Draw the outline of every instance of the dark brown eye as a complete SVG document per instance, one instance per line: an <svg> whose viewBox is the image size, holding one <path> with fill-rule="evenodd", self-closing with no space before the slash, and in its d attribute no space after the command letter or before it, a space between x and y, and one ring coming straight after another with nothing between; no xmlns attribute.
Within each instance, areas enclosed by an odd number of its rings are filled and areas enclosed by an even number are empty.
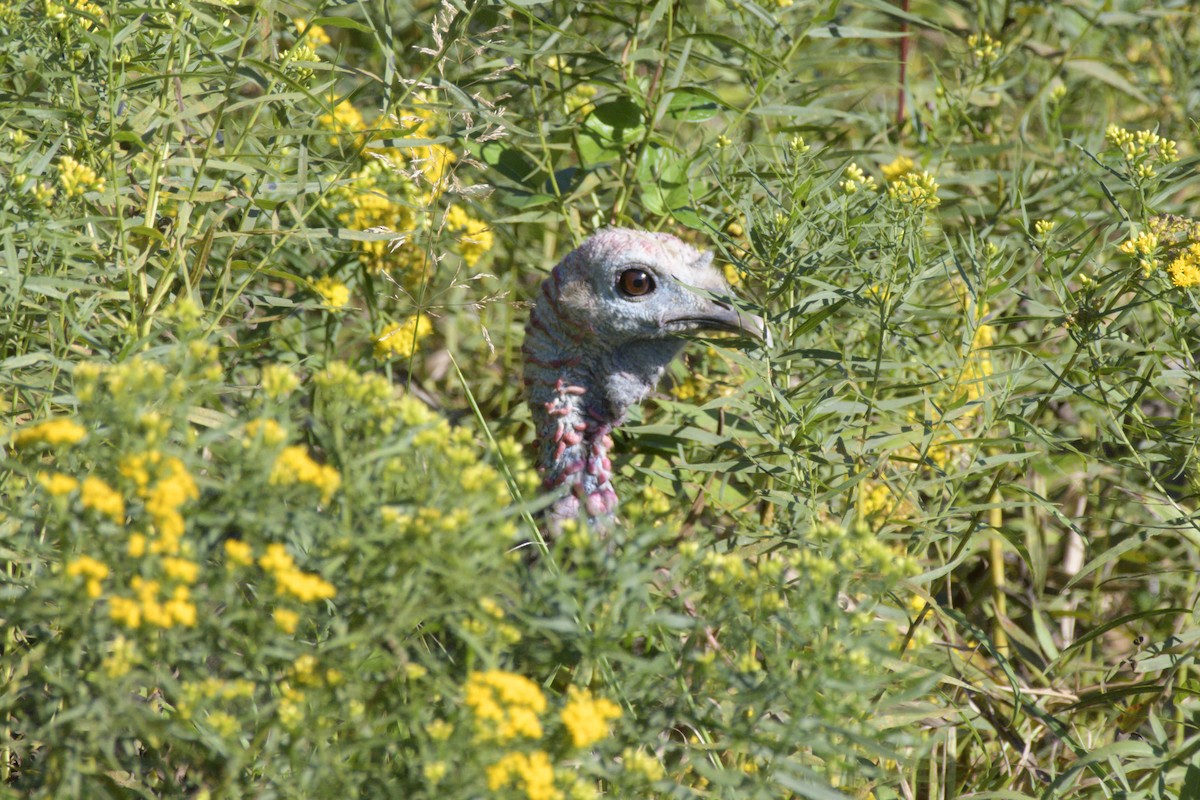
<svg viewBox="0 0 1200 800"><path fill-rule="evenodd" d="M617 283L618 287L623 294L633 297L643 296L653 291L656 286L652 277L647 271L639 269L628 269L619 276Z"/></svg>

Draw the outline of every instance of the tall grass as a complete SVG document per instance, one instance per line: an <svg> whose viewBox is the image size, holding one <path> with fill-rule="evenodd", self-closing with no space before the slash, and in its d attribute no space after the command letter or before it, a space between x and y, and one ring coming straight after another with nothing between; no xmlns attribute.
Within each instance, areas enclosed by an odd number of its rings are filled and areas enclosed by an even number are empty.
<svg viewBox="0 0 1200 800"><path fill-rule="evenodd" d="M0 778L13 797L208 796L915 798L1190 798L1200 793L1196 685L1196 362L1200 240L1195 179L1199 19L1187 3L427 3L36 0L0 4L0 386L2 390ZM606 537L571 525L542 559L525 558L539 496L517 376L526 302L561 254L605 224L669 231L718 254L738 293L770 321L773 347L698 341L616 441L623 522Z"/></svg>

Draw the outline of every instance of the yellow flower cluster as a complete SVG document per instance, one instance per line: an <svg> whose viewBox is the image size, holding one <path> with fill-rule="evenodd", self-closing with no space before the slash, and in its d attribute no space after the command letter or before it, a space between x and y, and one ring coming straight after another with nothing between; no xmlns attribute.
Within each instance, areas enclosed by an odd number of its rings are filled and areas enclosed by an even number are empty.
<svg viewBox="0 0 1200 800"><path fill-rule="evenodd" d="M1173 284L1180 288L1189 288L1200 286L1200 243L1193 243L1181 251L1168 266L1167 270Z"/></svg>
<svg viewBox="0 0 1200 800"><path fill-rule="evenodd" d="M412 234L418 227L417 215L410 204L415 204L411 184L384 180L385 168L382 163L374 162L355 173L351 182L339 192L347 207L337 215L339 222L349 230L385 232L397 235L395 240L382 239L355 241L354 246L359 252L359 261L372 275L387 270L398 270L404 278L413 278L419 274L425 262L424 253L411 242Z"/></svg>
<svg viewBox="0 0 1200 800"><path fill-rule="evenodd" d="M665 770L661 762L651 754L631 748L626 748L622 753L621 759L626 770L630 772L638 773L652 782L660 780L665 776Z"/></svg>
<svg viewBox="0 0 1200 800"><path fill-rule="evenodd" d="M273 485L309 484L320 491L322 502L328 504L340 486L341 476L334 467L317 463L308 453L305 447L297 445L285 448L276 460L268 482Z"/></svg>
<svg viewBox="0 0 1200 800"><path fill-rule="evenodd" d="M405 283L412 285L421 279L429 262L416 237L432 233L433 222L418 210L430 208L449 188L451 170L458 157L440 143L432 143L406 147L372 147L364 153L371 160L334 194L345 205L338 215L339 222L349 230L391 232L396 238L353 242L361 263L370 272L395 271ZM486 224L472 217L460 207L451 204L446 212L445 230L455 237L455 247L468 266L473 266L494 246L494 237ZM381 128L402 130L406 138L428 140L436 138L439 116L432 108L411 108L403 116L392 116L382 121ZM332 133L333 142L352 132L357 134L355 141L362 145L368 128L361 113L344 100L319 120ZM418 97L417 103L428 102L424 97Z"/></svg>
<svg viewBox="0 0 1200 800"><path fill-rule="evenodd" d="M914 161L910 158L904 155L900 155L890 163L880 167L886 181L890 183L894 182L902 176L914 170L916 166Z"/></svg>
<svg viewBox="0 0 1200 800"><path fill-rule="evenodd" d="M101 582L109 575L109 569L107 565L87 555L83 555L67 563L65 571L68 577L83 577L85 581L86 592L89 597L94 599L99 597L102 592Z"/></svg>
<svg viewBox="0 0 1200 800"><path fill-rule="evenodd" d="M292 20L299 37L305 38L315 46L331 45L331 38L322 26L313 24L302 18L296 18Z"/></svg>
<svg viewBox="0 0 1200 800"><path fill-rule="evenodd" d="M46 17L54 21L61 27L73 22L85 30L91 30L94 24L92 20L83 16L68 13L66 9L72 8L98 18L102 23L105 19L104 11L95 3L90 0L63 0L59 3L52 0L44 0L44 6Z"/></svg>
<svg viewBox="0 0 1200 800"><path fill-rule="evenodd" d="M184 516L179 510L189 501L200 498L200 492L184 464L179 458L169 457L162 462L162 476L151 486L147 487L139 483L139 492L145 500L146 511L153 522L157 539L149 545L151 553L166 553L172 555L179 553L179 543L185 531ZM157 461L158 451L151 451L143 454Z"/></svg>
<svg viewBox="0 0 1200 800"><path fill-rule="evenodd" d="M266 552L259 560L259 565L275 578L277 595L290 595L304 602L315 602L320 600L331 599L336 596L336 589L332 584L313 573L306 573L296 567L294 560L282 544L274 543L267 546Z"/></svg>
<svg viewBox="0 0 1200 800"><path fill-rule="evenodd" d="M160 601L161 582L154 580L147 580L139 576L134 576L130 584L135 594L135 599L115 596L109 600L110 615L114 621L133 629L139 628L144 623L166 629L179 625L192 628L198 619L196 609L190 598L190 591L186 585L177 585L166 601Z"/></svg>
<svg viewBox="0 0 1200 800"><path fill-rule="evenodd" d="M1171 163L1178 159L1177 143L1149 130L1129 131L1111 123L1105 130L1105 138L1110 145L1119 150L1126 161L1132 164L1142 161L1149 157L1163 165Z"/></svg>
<svg viewBox="0 0 1200 800"><path fill-rule="evenodd" d="M67 198L81 196L88 191L103 191L105 184L105 179L96 175L95 169L80 163L70 156L62 156L57 163L59 184Z"/></svg>
<svg viewBox="0 0 1200 800"><path fill-rule="evenodd" d="M110 518L115 522L120 523L124 521L125 513L125 503L122 496L101 479L93 476L87 476L82 483L80 493L81 503L85 509L90 509Z"/></svg>
<svg viewBox="0 0 1200 800"><path fill-rule="evenodd" d="M79 423L67 418L57 418L33 425L16 432L13 437L13 444L15 448L20 449L37 444L45 444L53 447L78 443L86 437L86 431Z"/></svg>
<svg viewBox="0 0 1200 800"><path fill-rule="evenodd" d="M970 34L967 39L967 45L976 61L983 65L994 63L1001 56L1001 44L986 33Z"/></svg>
<svg viewBox="0 0 1200 800"><path fill-rule="evenodd" d="M415 353L421 341L433 332L432 324L427 315L418 313L401 323L394 323L385 328L376 339L374 349L375 357L382 360L398 357L404 359L410 359Z"/></svg>
<svg viewBox="0 0 1200 800"><path fill-rule="evenodd" d="M317 387L328 392L333 397L349 406L364 412L365 416L377 421L382 433L387 434L393 431L398 418L407 425L420 424L406 417L414 407L423 408L428 420L437 417L419 402L411 398L397 402L393 399L393 387L385 377L374 372L359 373L343 361L334 361L311 377Z"/></svg>
<svg viewBox="0 0 1200 800"><path fill-rule="evenodd" d="M457 248L465 264L469 267L474 267L483 256L493 248L494 237L487 223L472 217L458 205L451 205L446 214L446 224L448 229L456 235Z"/></svg>
<svg viewBox="0 0 1200 800"><path fill-rule="evenodd" d="M264 367L262 371L261 382L264 394L270 399L276 400L285 398L295 391L300 385L300 380L290 366L283 364L272 364Z"/></svg>
<svg viewBox="0 0 1200 800"><path fill-rule="evenodd" d="M272 448L287 441L287 430L274 419L266 418L260 418L246 422L242 443L245 448L252 448L258 441Z"/></svg>
<svg viewBox="0 0 1200 800"><path fill-rule="evenodd" d="M249 566L254 563L253 552L251 545L241 540L233 539L228 539L223 543L224 550L229 561L238 564L245 566Z"/></svg>
<svg viewBox="0 0 1200 800"><path fill-rule="evenodd" d="M329 277L323 277L314 282L313 289L322 299L325 306L334 311L340 311L346 308L350 301L350 290L346 285Z"/></svg>
<svg viewBox="0 0 1200 800"><path fill-rule="evenodd" d="M562 800L562 792L555 788L553 766L547 753L538 750L528 754L516 752L506 754L498 762L487 768L487 783L490 791L497 792L507 787L512 787L523 791L527 800Z"/></svg>
<svg viewBox="0 0 1200 800"><path fill-rule="evenodd" d="M256 687L253 682L245 679L225 680L215 677L209 677L201 681L186 681L181 684L179 696L174 701L176 713L183 719L191 719L197 707L207 700L216 700L226 706L239 700L247 700L254 697Z"/></svg>
<svg viewBox="0 0 1200 800"><path fill-rule="evenodd" d="M863 487L859 492L858 511L860 519L869 519L890 513L895 505L895 498L888 484L884 482L869 484L864 482Z"/></svg>
<svg viewBox="0 0 1200 800"><path fill-rule="evenodd" d="M37 482L53 497L68 495L80 486L78 480L62 473L53 473L42 471L37 474Z"/></svg>
<svg viewBox="0 0 1200 800"><path fill-rule="evenodd" d="M331 143L335 145L344 142L349 146L361 142L360 131L365 127L363 116L353 104L347 100L342 100L332 107L331 111L319 116L318 121L325 129L331 131L330 138ZM343 138L346 134L353 134Z"/></svg>
<svg viewBox="0 0 1200 800"><path fill-rule="evenodd" d="M621 709L609 699L593 697L590 691L572 686L568 690L569 698L561 713L561 719L568 732L575 747L585 748L607 737L610 733L609 722L621 717Z"/></svg>
<svg viewBox="0 0 1200 800"><path fill-rule="evenodd" d="M894 201L920 209L934 209L941 203L937 193L939 186L931 173L923 170L918 171L914 170L900 175L888 188L888 194Z"/></svg>
<svg viewBox="0 0 1200 800"><path fill-rule="evenodd" d="M874 191L877 187L874 177L866 175L860 167L855 163L851 163L845 170L844 174L845 179L838 184L846 194L855 194L861 189L867 191Z"/></svg>
<svg viewBox="0 0 1200 800"><path fill-rule="evenodd" d="M539 686L524 676L499 670L491 670L483 672L471 672L465 685L465 702L475 716L477 733L484 738L500 741L507 741L520 737L539 739L544 734L539 715L546 709L546 699Z"/></svg>
<svg viewBox="0 0 1200 800"><path fill-rule="evenodd" d="M1118 251L1131 258L1136 259L1144 274L1148 275L1158 268L1160 263L1156 255L1159 245L1159 236L1152 231L1145 231L1139 234L1131 234L1129 238L1118 247Z"/></svg>

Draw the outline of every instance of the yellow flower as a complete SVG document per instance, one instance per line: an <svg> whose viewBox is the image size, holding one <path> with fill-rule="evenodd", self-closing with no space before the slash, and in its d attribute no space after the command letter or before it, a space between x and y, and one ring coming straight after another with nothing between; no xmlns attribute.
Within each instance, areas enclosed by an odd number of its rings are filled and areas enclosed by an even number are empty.
<svg viewBox="0 0 1200 800"><path fill-rule="evenodd" d="M269 478L269 484L276 485L308 484L320 490L323 503L328 503L340 485L341 476L333 466L319 464L309 456L305 447L297 445L285 448L276 461Z"/></svg>
<svg viewBox="0 0 1200 800"><path fill-rule="evenodd" d="M298 613L292 610L283 608L277 608L273 613L273 619L277 627L285 633L290 634L294 633L299 624L300 618Z"/></svg>
<svg viewBox="0 0 1200 800"><path fill-rule="evenodd" d="M142 532L135 532L130 535L127 547L127 552L130 557L135 558L140 558L145 555L147 548L147 537Z"/></svg>
<svg viewBox="0 0 1200 800"><path fill-rule="evenodd" d="M82 482L80 494L81 503L85 509L91 509L110 518L119 523L124 520L125 512L125 505L123 497L102 480L93 476L89 476Z"/></svg>
<svg viewBox="0 0 1200 800"><path fill-rule="evenodd" d="M295 18L293 21L297 32L301 37L306 37L308 41L318 46L331 44L331 40L328 34L322 26L312 24L302 18Z"/></svg>
<svg viewBox="0 0 1200 800"><path fill-rule="evenodd" d="M52 496L62 496L72 492L80 486L78 480L62 473L51 473L43 471L38 473L37 478L40 485Z"/></svg>
<svg viewBox="0 0 1200 800"><path fill-rule="evenodd" d="M15 433L13 439L13 446L19 449L36 444L43 443L52 447L60 445L69 445L78 443L86 437L86 430L75 421L64 418L56 418L20 430Z"/></svg>
<svg viewBox="0 0 1200 800"><path fill-rule="evenodd" d="M250 566L253 562L253 554L252 547L244 541L232 539L227 539L224 543L224 548L226 555L230 562L236 563L245 566Z"/></svg>
<svg viewBox="0 0 1200 800"><path fill-rule="evenodd" d="M344 141L342 134L351 133L357 134L345 142L350 145L358 141L358 134L365 126L364 119L361 113L346 99L334 105L331 111L318 117L318 122L332 133L329 138L332 144L336 145Z"/></svg>
<svg viewBox="0 0 1200 800"><path fill-rule="evenodd" d="M604 698L594 698L590 691L572 686L568 688L569 698L561 713L561 718L571 737L574 747L585 748L609 736L609 721L619 718L621 714L620 708L613 702Z"/></svg>
<svg viewBox="0 0 1200 800"><path fill-rule="evenodd" d="M141 606L137 602L129 598L113 597L109 600L110 608L110 615L113 620L130 628L136 629L140 627L142 620Z"/></svg>
<svg viewBox="0 0 1200 800"><path fill-rule="evenodd" d="M245 436L242 442L244 447L250 448L259 438L265 444L272 447L283 443L287 440L287 432L278 422L269 418L262 418L249 421L245 427Z"/></svg>
<svg viewBox="0 0 1200 800"><path fill-rule="evenodd" d="M70 577L84 577L86 584L86 592L89 597L95 599L102 594L101 582L109 575L109 568L103 563L87 555L83 555L73 560L67 564L65 572Z"/></svg>
<svg viewBox="0 0 1200 800"><path fill-rule="evenodd" d="M188 501L198 499L199 495L198 488L180 459L173 457L164 461L164 470L167 474L156 482L146 493L145 508L152 517L158 537L151 547L152 552L174 554L178 552L179 542L185 531L185 521L179 509Z"/></svg>
<svg viewBox="0 0 1200 800"><path fill-rule="evenodd" d="M396 357L410 359L415 353L420 342L432 333L432 325L427 315L417 314L401 323L395 323L389 326L377 337L374 350L376 358L385 359Z"/></svg>
<svg viewBox="0 0 1200 800"><path fill-rule="evenodd" d="M494 237L488 225L484 222L474 218L458 206L453 205L447 210L446 219L447 228L457 234L457 248L467 267L474 267L485 253L493 249Z"/></svg>
<svg viewBox="0 0 1200 800"><path fill-rule="evenodd" d="M538 750L528 754L517 752L507 754L486 770L488 789L496 793L506 787L520 788L529 800L560 800L563 794L554 787L554 775L553 766L547 753Z"/></svg>
<svg viewBox="0 0 1200 800"><path fill-rule="evenodd" d="M622 754L622 761L627 771L639 773L652 782L660 780L664 777L665 771L660 761L651 754L630 748L626 748Z"/></svg>
<svg viewBox="0 0 1200 800"><path fill-rule="evenodd" d="M491 670L484 672L471 672L465 687L465 703L472 711L481 735L501 741L506 741L519 737L535 739L541 738L543 731L539 716L546 708L546 700L539 686L524 676L499 670Z"/></svg>
<svg viewBox="0 0 1200 800"><path fill-rule="evenodd" d="M990 64L999 58L1001 50L1001 44L986 33L968 35L967 44L975 59L982 64Z"/></svg>
<svg viewBox="0 0 1200 800"><path fill-rule="evenodd" d="M329 277L323 277L314 282L313 289L322 299L326 307L334 311L343 310L350 302L350 290L346 285Z"/></svg>
<svg viewBox="0 0 1200 800"><path fill-rule="evenodd" d="M910 158L904 155L900 155L890 163L881 167L882 172L886 181L890 183L895 181L904 175L915 169L915 162Z"/></svg>
<svg viewBox="0 0 1200 800"><path fill-rule="evenodd" d="M97 176L96 172L90 167L79 163L70 156L62 156L57 163L59 175L59 185L67 197L76 196L81 196L86 192L91 190L100 191L104 189L105 179Z"/></svg>
<svg viewBox="0 0 1200 800"><path fill-rule="evenodd" d="M316 574L306 573L297 568L292 557L280 543L274 543L267 546L267 551L259 560L259 566L272 574L276 582L276 593L281 595L290 594L304 602L312 602L324 599L332 599L336 594L336 588Z"/></svg>
<svg viewBox="0 0 1200 800"><path fill-rule="evenodd" d="M1194 243L1182 251L1172 262L1168 267L1168 273L1173 284L1180 288L1188 288L1200 286L1200 243Z"/></svg>
<svg viewBox="0 0 1200 800"><path fill-rule="evenodd" d="M299 387L300 382L298 377L291 368L283 364L274 364L263 367L261 382L264 393L269 399L284 399Z"/></svg>
<svg viewBox="0 0 1200 800"><path fill-rule="evenodd" d="M188 584L195 583L199 574L199 567L195 562L182 558L168 556L162 559L162 565L165 572L170 577Z"/></svg>
<svg viewBox="0 0 1200 800"><path fill-rule="evenodd" d="M852 163L846 167L844 174L845 178L839 185L846 194L855 194L860 188L869 191L875 190L876 184L874 177L866 175L856 163Z"/></svg>
<svg viewBox="0 0 1200 800"><path fill-rule="evenodd" d="M940 199L937 195L939 186L932 174L924 170L918 171L914 170L901 175L888 188L888 196L898 202L920 209L934 209L940 204Z"/></svg>

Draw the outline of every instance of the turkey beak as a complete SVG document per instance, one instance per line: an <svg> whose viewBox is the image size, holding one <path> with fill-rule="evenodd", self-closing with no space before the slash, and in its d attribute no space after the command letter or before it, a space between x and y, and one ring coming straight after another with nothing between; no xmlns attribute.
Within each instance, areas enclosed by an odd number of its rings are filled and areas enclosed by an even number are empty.
<svg viewBox="0 0 1200 800"><path fill-rule="evenodd" d="M690 326L696 329L737 333L754 339L770 348L772 344L772 338L762 317L740 311L729 303L710 299L706 304L707 308L689 317L669 320L670 323Z"/></svg>

